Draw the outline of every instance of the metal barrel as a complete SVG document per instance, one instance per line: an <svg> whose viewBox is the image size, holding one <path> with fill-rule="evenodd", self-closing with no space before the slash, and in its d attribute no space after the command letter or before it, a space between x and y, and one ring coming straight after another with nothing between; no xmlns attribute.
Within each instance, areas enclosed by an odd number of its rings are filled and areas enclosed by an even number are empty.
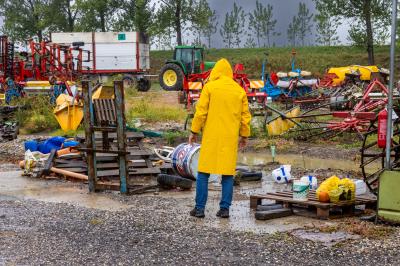
<svg viewBox="0 0 400 266"><path fill-rule="evenodd" d="M195 180L196 179L197 171L198 157L200 149L200 144L195 144L191 145L187 143L183 143L176 147L173 152L171 156L172 158L171 163L172 161L172 167L175 173L183 177L188 178Z"/></svg>

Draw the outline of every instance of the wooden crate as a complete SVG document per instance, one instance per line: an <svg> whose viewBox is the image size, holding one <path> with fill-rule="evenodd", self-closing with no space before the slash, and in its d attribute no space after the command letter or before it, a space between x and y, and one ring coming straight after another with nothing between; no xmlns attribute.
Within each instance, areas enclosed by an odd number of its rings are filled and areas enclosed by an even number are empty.
<svg viewBox="0 0 400 266"><path fill-rule="evenodd" d="M311 215L320 219L325 219L341 217L354 215L355 206L360 205L366 205L366 208L374 208L376 205L376 199L363 196L356 196L355 201L344 201L337 203L327 203L319 202L316 197L315 191L310 191L307 201L302 201L293 199L293 192L280 192L268 193L264 195L255 194L250 196L250 209L256 209L258 205L261 205L263 199L269 200L273 200L277 203L280 203L289 208L297 207L301 207L306 208L309 212L297 212L298 214L303 215L310 216L310 212L315 214ZM339 211L339 215L333 213L334 210Z"/></svg>

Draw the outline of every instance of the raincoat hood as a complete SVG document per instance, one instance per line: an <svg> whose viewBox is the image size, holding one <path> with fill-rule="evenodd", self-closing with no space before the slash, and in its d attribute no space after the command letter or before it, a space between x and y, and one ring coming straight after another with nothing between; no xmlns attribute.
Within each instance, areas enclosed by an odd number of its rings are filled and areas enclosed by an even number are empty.
<svg viewBox="0 0 400 266"><path fill-rule="evenodd" d="M213 81L218 79L222 77L223 76L230 78L233 78L233 73L232 68L229 62L224 58L223 58L219 60L218 60L212 70L210 74L209 81Z"/></svg>

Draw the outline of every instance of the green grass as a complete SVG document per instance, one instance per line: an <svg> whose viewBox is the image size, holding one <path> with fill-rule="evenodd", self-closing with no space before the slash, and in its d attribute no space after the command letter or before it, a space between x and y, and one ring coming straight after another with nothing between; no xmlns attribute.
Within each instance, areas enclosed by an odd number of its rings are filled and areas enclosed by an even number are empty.
<svg viewBox="0 0 400 266"><path fill-rule="evenodd" d="M355 64L364 65L368 63L368 58L366 50L362 47L340 46L332 47L304 47L296 48L296 67L313 72L315 74L321 76L329 67L338 66L343 66ZM252 48L230 49L212 49L206 50L205 57L206 61L215 61L221 58L227 58L233 65L237 63L243 63L245 67L245 72L252 78L257 78L261 76L261 68L264 57L264 52L268 51L269 55L268 59L271 69L275 71L288 71L291 67L290 63L292 48L285 47L281 48L276 47L272 48ZM173 51L151 51L150 54L153 74L158 74L165 61L173 56ZM375 49L376 65L388 68L389 64L389 46L377 46Z"/></svg>
<svg viewBox="0 0 400 266"><path fill-rule="evenodd" d="M127 112L127 118L128 122L137 119L142 119L143 121L152 123L157 122L166 122L170 121L179 122L183 121L186 115L185 111L179 106L171 106L154 103L150 102L152 101L148 97L144 97L131 103L129 108Z"/></svg>
<svg viewBox="0 0 400 266"><path fill-rule="evenodd" d="M189 135L189 132L187 131L168 131L163 133L163 139L165 139L168 145L173 145L177 143L178 142L183 139L187 139Z"/></svg>
<svg viewBox="0 0 400 266"><path fill-rule="evenodd" d="M46 132L53 131L59 128L58 123L53 113L54 107L50 104L50 100L48 96L38 96L34 97L30 97L22 98L12 101L12 105L17 105L21 107L16 114L17 121L20 123L21 131L29 134L41 132Z"/></svg>

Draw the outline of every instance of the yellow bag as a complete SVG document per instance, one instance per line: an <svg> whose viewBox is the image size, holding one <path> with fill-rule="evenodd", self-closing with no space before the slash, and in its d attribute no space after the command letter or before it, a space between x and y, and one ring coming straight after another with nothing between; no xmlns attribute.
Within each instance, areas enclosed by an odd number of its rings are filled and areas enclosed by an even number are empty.
<svg viewBox="0 0 400 266"><path fill-rule="evenodd" d="M338 188L338 185L341 179L336 176L331 176L320 184L320 185L316 191L316 196L319 201L319 195L321 191L323 191L329 194L330 197L330 191L332 191Z"/></svg>
<svg viewBox="0 0 400 266"><path fill-rule="evenodd" d="M342 200L354 200L355 198L355 185L353 181L347 178L345 178L340 180L339 185L340 186L343 188L343 192L346 193L343 197L346 199L340 199Z"/></svg>

